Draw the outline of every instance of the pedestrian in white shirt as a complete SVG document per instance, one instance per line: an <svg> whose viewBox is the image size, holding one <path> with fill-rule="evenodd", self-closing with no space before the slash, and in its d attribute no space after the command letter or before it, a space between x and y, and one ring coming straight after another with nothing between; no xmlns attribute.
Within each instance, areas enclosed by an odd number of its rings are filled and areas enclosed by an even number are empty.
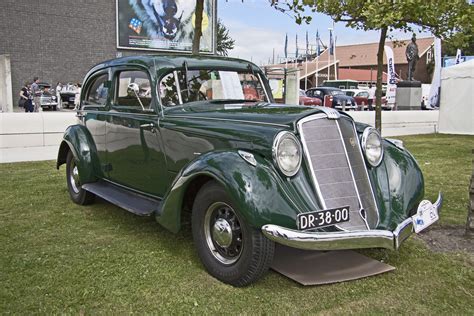
<svg viewBox="0 0 474 316"><path fill-rule="evenodd" d="M368 97L368 107L369 111L373 111L374 109L372 105L373 105L373 100L374 102L376 92L376 88L371 85L373 84L369 84Z"/></svg>

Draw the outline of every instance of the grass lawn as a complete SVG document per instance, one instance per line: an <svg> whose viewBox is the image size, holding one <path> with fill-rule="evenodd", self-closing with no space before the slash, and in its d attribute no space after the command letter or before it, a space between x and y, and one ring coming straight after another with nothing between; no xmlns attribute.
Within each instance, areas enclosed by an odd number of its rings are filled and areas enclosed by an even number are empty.
<svg viewBox="0 0 474 316"><path fill-rule="evenodd" d="M245 288L236 288L220 283L205 272L194 250L189 226L176 236L163 229L150 218L137 217L103 201L84 207L72 204L67 193L64 167L56 172L54 161L29 163L0 164L0 313L31 314L153 313L182 314L236 313L257 314L314 314L382 314L474 314L474 261L471 253L433 253L419 240L410 238L399 252L384 250L370 250L363 253L397 267L394 272L355 281L323 286L304 287L272 271L256 284ZM446 194L441 225L463 225L466 214L467 192L474 142L474 137L434 135L401 138L417 159L425 175L427 198L433 201L440 189Z"/></svg>

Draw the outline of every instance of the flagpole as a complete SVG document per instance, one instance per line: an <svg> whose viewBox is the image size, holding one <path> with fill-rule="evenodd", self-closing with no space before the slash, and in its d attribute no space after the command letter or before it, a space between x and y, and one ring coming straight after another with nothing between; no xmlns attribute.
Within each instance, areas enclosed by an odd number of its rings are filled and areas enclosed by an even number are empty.
<svg viewBox="0 0 474 316"><path fill-rule="evenodd" d="M317 29L316 38L316 87L320 86L319 85L319 66L320 48L320 43L319 32Z"/></svg>
<svg viewBox="0 0 474 316"><path fill-rule="evenodd" d="M332 30L333 29L329 28L330 33L330 37L328 49L328 58L327 75L329 81L330 79L330 57L331 53L332 37L332 33L331 35Z"/></svg>
<svg viewBox="0 0 474 316"><path fill-rule="evenodd" d="M333 22L333 30L334 46L333 44L334 59L335 65L334 63L335 75L335 80L338 80L337 62L336 53L336 41L335 28L334 19Z"/></svg>

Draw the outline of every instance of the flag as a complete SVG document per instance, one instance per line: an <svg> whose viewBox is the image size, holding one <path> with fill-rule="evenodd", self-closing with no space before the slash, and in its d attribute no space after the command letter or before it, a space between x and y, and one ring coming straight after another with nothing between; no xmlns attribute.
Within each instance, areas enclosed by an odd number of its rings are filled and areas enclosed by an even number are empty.
<svg viewBox="0 0 474 316"><path fill-rule="evenodd" d="M295 57L297 60L298 56L298 37L296 33L296 44Z"/></svg>
<svg viewBox="0 0 474 316"><path fill-rule="evenodd" d="M288 56L288 49L287 51L288 45L288 37L286 33L285 39L285 43L284 50L285 60Z"/></svg>
<svg viewBox="0 0 474 316"><path fill-rule="evenodd" d="M394 105L396 101L396 85L397 81L396 77L395 66L394 56L392 48L388 46L384 46L384 50L386 55L387 63L387 80L386 99L388 104L390 105Z"/></svg>
<svg viewBox="0 0 474 316"><path fill-rule="evenodd" d="M334 55L334 49L333 40L332 29L330 29L330 34L329 45L329 49L330 55Z"/></svg>
<svg viewBox="0 0 474 316"><path fill-rule="evenodd" d="M455 64L458 64L462 62L461 57L461 50L459 49L457 49L455 61Z"/></svg>
<svg viewBox="0 0 474 316"><path fill-rule="evenodd" d="M320 39L318 30L317 29L316 38L316 53L318 57L320 54Z"/></svg>
<svg viewBox="0 0 474 316"><path fill-rule="evenodd" d="M431 85L429 95L427 102L431 108L439 106L439 96L441 81L441 70L442 66L441 49L441 38L435 38L434 46L434 50L435 68L433 72L433 76Z"/></svg>
<svg viewBox="0 0 474 316"><path fill-rule="evenodd" d="M309 42L308 35L308 31L306 31L306 55L310 54L309 53Z"/></svg>

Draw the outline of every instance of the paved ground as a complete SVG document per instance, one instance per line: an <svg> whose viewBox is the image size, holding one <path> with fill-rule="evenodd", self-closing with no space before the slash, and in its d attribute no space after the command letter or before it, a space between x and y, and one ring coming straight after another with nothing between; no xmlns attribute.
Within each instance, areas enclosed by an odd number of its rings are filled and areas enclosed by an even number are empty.
<svg viewBox="0 0 474 316"><path fill-rule="evenodd" d="M33 161L56 160L57 156L59 145L55 146L43 146L33 147L11 148L0 148L0 163L6 163L28 161Z"/></svg>

